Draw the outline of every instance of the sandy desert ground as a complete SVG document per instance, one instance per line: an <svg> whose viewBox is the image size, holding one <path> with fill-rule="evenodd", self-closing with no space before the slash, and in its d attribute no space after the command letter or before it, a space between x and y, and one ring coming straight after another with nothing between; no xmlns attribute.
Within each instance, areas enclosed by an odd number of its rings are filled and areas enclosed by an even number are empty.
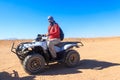
<svg viewBox="0 0 120 80"><path fill-rule="evenodd" d="M55 64L51 65L47 68L46 68L45 72L41 73L37 75L30 75L25 72L16 55L11 52L10 49L13 41L9 40L1 40L0 43L0 80L120 80L120 37L111 37L109 38L91 38L73 39L67 39L64 41L82 41L84 45L83 47L76 49L80 54L81 58L81 61L80 61L78 66L74 68L67 68L63 65L59 64ZM17 40L14 42L18 43L26 41L27 40Z"/></svg>

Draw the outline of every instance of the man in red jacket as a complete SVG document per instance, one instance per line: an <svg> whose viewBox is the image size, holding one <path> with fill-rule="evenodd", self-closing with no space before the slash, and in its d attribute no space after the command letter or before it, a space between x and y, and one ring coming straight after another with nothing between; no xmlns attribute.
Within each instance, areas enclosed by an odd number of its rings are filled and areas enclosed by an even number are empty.
<svg viewBox="0 0 120 80"><path fill-rule="evenodd" d="M56 52L54 48L54 46L58 44L59 42L60 44L60 32L59 25L55 22L53 17L52 16L48 16L48 20L50 24L48 27L48 33L46 35L50 37L48 37L49 41L48 39L48 44L49 50L51 54L53 59L55 59L57 57Z"/></svg>

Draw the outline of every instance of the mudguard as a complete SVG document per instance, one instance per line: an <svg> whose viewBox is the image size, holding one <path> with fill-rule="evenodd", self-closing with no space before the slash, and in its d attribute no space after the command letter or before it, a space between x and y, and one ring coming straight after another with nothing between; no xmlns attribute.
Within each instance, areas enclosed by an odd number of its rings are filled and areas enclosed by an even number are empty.
<svg viewBox="0 0 120 80"><path fill-rule="evenodd" d="M74 47L78 47L78 45L76 44L67 44L62 47L61 48L56 46L55 47L56 52L60 52Z"/></svg>
<svg viewBox="0 0 120 80"><path fill-rule="evenodd" d="M78 45L76 44L68 44L64 46L63 49L64 50L66 50L74 47L78 47Z"/></svg>
<svg viewBox="0 0 120 80"><path fill-rule="evenodd" d="M47 45L46 42L30 42L32 43L23 44L22 46L22 50L25 50L27 48L31 48L39 46L43 48L45 51L47 49Z"/></svg>

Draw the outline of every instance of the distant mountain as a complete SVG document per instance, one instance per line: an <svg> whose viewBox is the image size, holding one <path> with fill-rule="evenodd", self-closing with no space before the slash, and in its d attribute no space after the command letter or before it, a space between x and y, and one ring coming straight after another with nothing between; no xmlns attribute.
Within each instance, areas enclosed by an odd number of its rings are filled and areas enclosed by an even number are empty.
<svg viewBox="0 0 120 80"><path fill-rule="evenodd" d="M18 40L18 38L7 38L5 39L0 39L1 40Z"/></svg>

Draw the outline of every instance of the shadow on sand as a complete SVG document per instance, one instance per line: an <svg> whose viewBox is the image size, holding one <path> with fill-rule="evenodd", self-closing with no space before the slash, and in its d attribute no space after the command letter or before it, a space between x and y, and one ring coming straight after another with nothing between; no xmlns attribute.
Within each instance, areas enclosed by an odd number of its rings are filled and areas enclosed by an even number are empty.
<svg viewBox="0 0 120 80"><path fill-rule="evenodd" d="M23 77L19 77L19 75L17 71L13 70L13 73L9 73L4 71L5 72L0 72L0 80L36 80L34 78L36 77L34 76L29 76Z"/></svg>
<svg viewBox="0 0 120 80"><path fill-rule="evenodd" d="M120 64L119 63L115 63L103 61L92 60L87 59L83 60L80 61L78 66L73 68L68 68L66 67L62 64L55 64L48 66L50 67L45 69L45 72L38 74L39 75L59 75L72 74L81 73L83 72L79 70L82 69L88 69L101 70L105 68L111 67L114 66L119 66Z"/></svg>
<svg viewBox="0 0 120 80"><path fill-rule="evenodd" d="M87 59L83 59L85 60L81 60L79 63L77 67L72 68L68 68L66 67L62 64L53 64L45 68L45 71L42 73L38 73L37 76L42 75L46 75L44 76L49 75L58 75L73 74L81 73L83 72L79 70L83 69L87 69L100 70L110 67L115 66L120 66L120 63L115 63L103 61L93 60ZM13 69L13 73L4 72L0 72L0 80L36 80L34 79L36 75L35 76L31 76L19 77L18 72L14 70Z"/></svg>
<svg viewBox="0 0 120 80"><path fill-rule="evenodd" d="M68 68L66 67L62 64L53 64L49 66L48 65L48 69L47 67L44 72L37 75L60 75L58 74L62 75L69 74L81 73L83 72L78 70L80 69L74 68Z"/></svg>
<svg viewBox="0 0 120 80"><path fill-rule="evenodd" d="M120 63L115 63L103 61L93 60L85 59L81 61L80 60L80 64L79 68L82 69L89 69L102 70L102 69L114 66L119 66L120 64Z"/></svg>

